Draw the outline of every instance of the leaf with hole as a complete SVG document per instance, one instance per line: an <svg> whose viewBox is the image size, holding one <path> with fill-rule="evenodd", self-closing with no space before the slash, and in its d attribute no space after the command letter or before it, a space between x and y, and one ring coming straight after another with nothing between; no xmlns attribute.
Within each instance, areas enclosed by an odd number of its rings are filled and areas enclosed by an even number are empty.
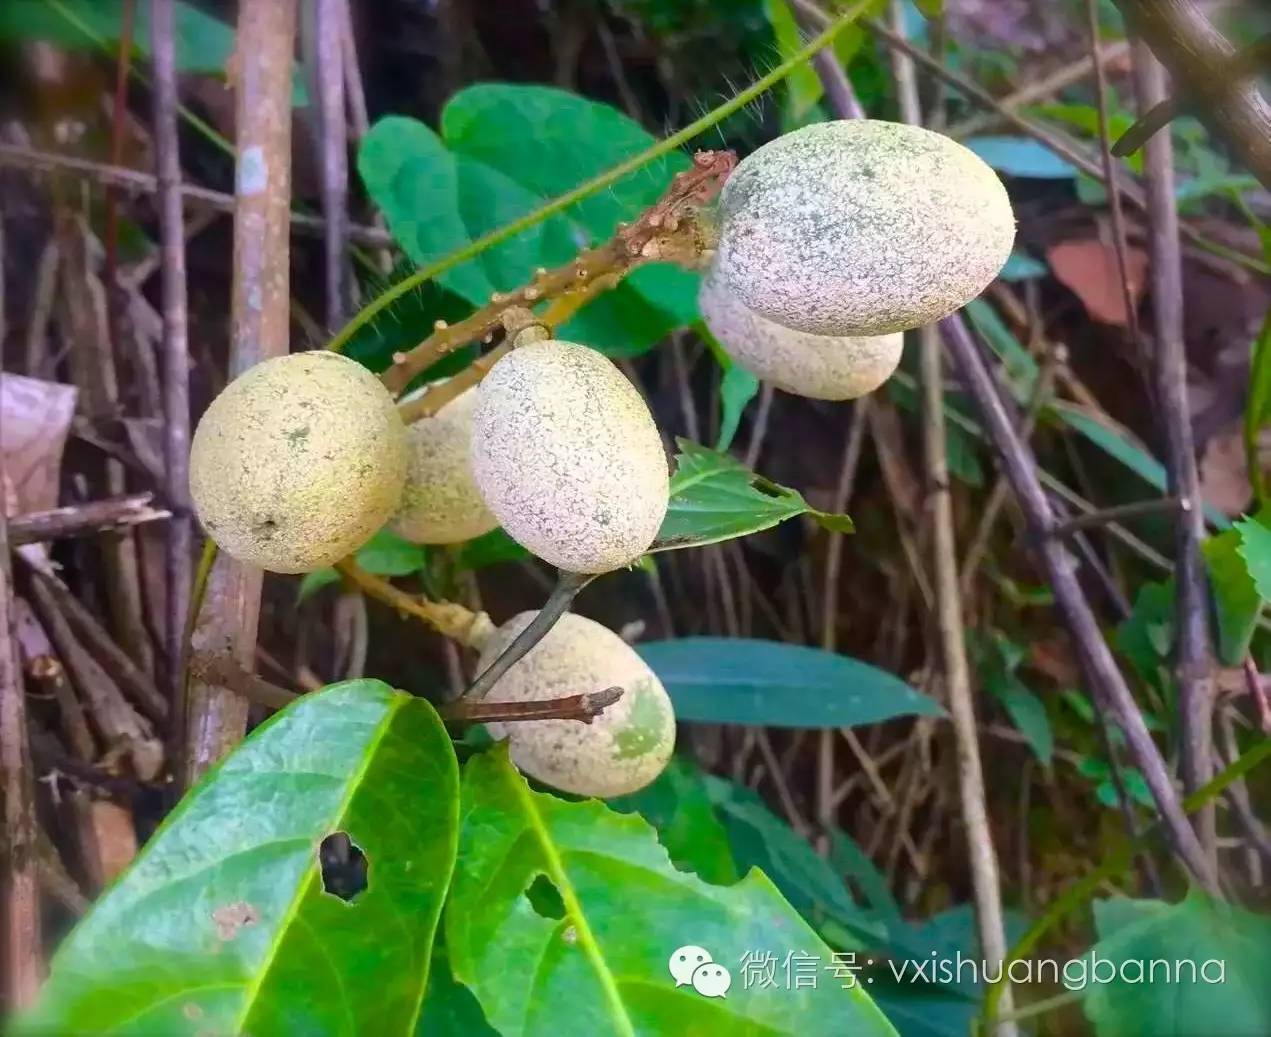
<svg viewBox="0 0 1271 1037"><path fill-rule="evenodd" d="M635 644L635 649L663 682L673 701L677 718L682 721L804 728L833 728L859 726L901 716L944 716L940 706L896 676L856 659L804 645L754 639L707 637L692 637Z"/></svg>
<svg viewBox="0 0 1271 1037"><path fill-rule="evenodd" d="M419 1011L435 930L455 859L458 819L458 772L448 734L429 703L365 679L304 696L260 727L181 801L127 872L98 902L58 950L39 1004L13 1031L22 1034L109 1033L170 1035L220 1033L408 1034ZM367 886L349 902L325 890L318 846L333 833L344 832L368 862Z"/></svg>
<svg viewBox="0 0 1271 1037"><path fill-rule="evenodd" d="M826 513L811 508L798 491L775 484L752 472L730 456L681 438L677 440L677 468L670 481L670 499L667 515L651 550L660 551L701 546L739 537L770 528L797 516L806 515L833 532L850 533L854 528L849 516Z"/></svg>
<svg viewBox="0 0 1271 1037"><path fill-rule="evenodd" d="M571 802L531 790L500 748L471 759L464 771L460 855L465 865L457 870L446 912L446 944L454 974L474 992L491 1024L506 1037L555 1037L562 1032L611 1035L755 1035L849 1033L865 1037L895 1033L861 987L846 989L827 975L815 988L786 989L745 984L740 963L746 952L803 950L829 962L830 950L757 870L733 886L715 886L674 868L652 829L639 817L614 813L598 800ZM677 986L669 970L673 953L688 944L707 949L716 966L732 971L732 983L724 997L703 996L689 983Z"/></svg>

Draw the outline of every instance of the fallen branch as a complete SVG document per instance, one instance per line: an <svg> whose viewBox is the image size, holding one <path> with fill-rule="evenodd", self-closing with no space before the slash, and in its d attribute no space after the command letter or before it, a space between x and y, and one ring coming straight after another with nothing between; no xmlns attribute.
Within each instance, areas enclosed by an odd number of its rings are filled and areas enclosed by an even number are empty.
<svg viewBox="0 0 1271 1037"><path fill-rule="evenodd" d="M10 543L14 548L24 544L84 536L170 518L172 512L150 506L154 494L143 493L72 505L15 516L9 520Z"/></svg>

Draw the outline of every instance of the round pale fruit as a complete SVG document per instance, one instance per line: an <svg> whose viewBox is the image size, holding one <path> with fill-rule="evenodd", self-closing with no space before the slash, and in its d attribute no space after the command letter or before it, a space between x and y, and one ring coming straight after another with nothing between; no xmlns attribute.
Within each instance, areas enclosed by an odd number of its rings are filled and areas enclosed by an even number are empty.
<svg viewBox="0 0 1271 1037"><path fill-rule="evenodd" d="M699 294L700 310L708 328L740 367L786 392L810 398L836 401L858 398L880 387L897 368L903 351L903 334L898 332L879 336L825 336L794 330L756 314L709 275L703 279Z"/></svg>
<svg viewBox="0 0 1271 1037"><path fill-rule="evenodd" d="M326 350L293 354L264 361L235 379L208 407L193 436L190 460L190 489L195 508L206 531L222 550L236 559L277 573L302 573L328 566L355 550L386 522L398 504L405 477L407 458L406 429L389 394L376 377L356 362Z"/></svg>
<svg viewBox="0 0 1271 1037"><path fill-rule="evenodd" d="M487 508L472 476L469 454L477 392L474 386L449 402L435 415L418 420L408 427L409 455L407 478L398 510L391 523L391 528L402 537L421 544L454 544L482 535L497 527L498 521Z"/></svg>
<svg viewBox="0 0 1271 1037"><path fill-rule="evenodd" d="M743 160L729 177L721 197L720 230L716 261L722 285L752 310L789 328L824 335L878 335L915 328L944 317L977 296L997 274L1010 254L1016 225L1007 193L993 170L971 151L947 137L921 128L878 120L847 120L814 124L771 141Z"/></svg>
<svg viewBox="0 0 1271 1037"><path fill-rule="evenodd" d="M661 682L637 653L613 632L591 620L568 612L527 655L515 663L488 693L487 700L505 702L542 701L621 686L624 695L589 724L573 720L492 722L487 727L494 738L508 738L511 760L522 772L554 788L584 796L609 797L632 793L653 781L664 768L674 749L676 726L671 702ZM478 670L486 668L538 613L525 611L501 626L482 647Z"/></svg>
<svg viewBox="0 0 1271 1037"><path fill-rule="evenodd" d="M565 571L598 574L628 565L648 549L660 527L668 504L668 469L661 439L645 401L611 361L587 347L555 339L520 346L498 361L480 384L471 440L471 469L483 499L508 534L535 554Z"/></svg>

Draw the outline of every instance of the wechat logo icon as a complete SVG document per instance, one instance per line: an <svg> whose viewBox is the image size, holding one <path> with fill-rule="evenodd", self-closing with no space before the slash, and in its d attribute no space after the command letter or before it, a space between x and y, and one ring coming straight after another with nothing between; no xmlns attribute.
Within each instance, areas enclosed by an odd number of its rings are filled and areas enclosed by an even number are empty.
<svg viewBox="0 0 1271 1037"><path fill-rule="evenodd" d="M697 945L685 945L674 951L668 962L668 969L677 987L691 985L698 994L708 998L725 997L732 981L728 968L714 961L709 951Z"/></svg>

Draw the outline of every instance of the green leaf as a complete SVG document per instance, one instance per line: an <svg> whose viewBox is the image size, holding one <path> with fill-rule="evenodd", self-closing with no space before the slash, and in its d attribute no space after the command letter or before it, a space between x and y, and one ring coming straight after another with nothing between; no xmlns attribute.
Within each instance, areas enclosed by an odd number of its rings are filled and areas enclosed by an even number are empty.
<svg viewBox="0 0 1271 1037"><path fill-rule="evenodd" d="M773 527L791 518L806 514L828 530L844 533L855 531L849 516L824 513L811 508L797 491L772 483L750 471L729 455L680 438L676 470L671 479L669 509L652 550L657 551L700 546L735 538Z"/></svg>
<svg viewBox="0 0 1271 1037"><path fill-rule="evenodd" d="M369 194L385 214L394 235L416 264L427 264L516 219L652 145L655 140L636 123L611 107L548 87L479 83L454 95L443 110L440 135L415 120L394 116L376 122L362 144L357 163ZM440 283L478 307L496 290L507 291L524 284L537 267L567 263L583 248L609 238L619 221L632 219L661 195L673 175L688 165L685 155L675 152L640 169L608 188L443 274ZM696 318L697 275L666 264L650 264L587 305L561 329L562 337L584 342L611 356L635 356L649 348L669 331Z"/></svg>
<svg viewBox="0 0 1271 1037"><path fill-rule="evenodd" d="M881 946L886 940L885 927L872 913L856 903L835 869L807 841L767 807L753 789L713 775L706 775L704 779L709 796L721 813L738 865L744 870L759 869L774 882L783 895L805 917L823 917L828 914L848 929L858 946Z"/></svg>
<svg viewBox="0 0 1271 1037"><path fill-rule="evenodd" d="M986 687L1003 706L1011 718L1012 723L1044 766L1049 767L1053 759L1054 739L1052 728L1042 700L1013 673L991 675L985 682Z"/></svg>
<svg viewBox="0 0 1271 1037"><path fill-rule="evenodd" d="M1271 972L1271 919L1212 899L1194 891L1175 906L1158 901L1096 900L1094 912L1099 941L1088 956L1070 964L1061 977L1069 989L1085 991L1083 1006L1099 1037L1117 1037L1150 1033L1157 1037L1189 1037L1196 1034L1221 1034L1225 1037L1255 1036L1271 1033L1271 988L1265 980Z"/></svg>
<svg viewBox="0 0 1271 1037"><path fill-rule="evenodd" d="M82 50L117 49L122 35L124 0L5 0L0 5L0 38L46 40L70 49ZM173 25L176 69L180 72L225 75L234 48L234 29L184 0L176 0ZM133 49L148 60L151 55L150 3L134 2ZM293 79L292 102L296 105L307 104L306 89L298 73Z"/></svg>
<svg viewBox="0 0 1271 1037"><path fill-rule="evenodd" d="M900 716L919 715L944 716L941 707L894 675L856 659L807 646L762 640L704 637L638 643L635 648L667 688L680 721L804 728L832 728L860 726Z"/></svg>
<svg viewBox="0 0 1271 1037"><path fill-rule="evenodd" d="M1240 544L1237 550L1246 563L1249 575L1258 593L1264 601L1271 600L1271 527L1256 518L1245 518L1234 524L1240 535Z"/></svg>
<svg viewBox="0 0 1271 1037"><path fill-rule="evenodd" d="M1236 528L1226 530L1203 541L1201 547L1208 571L1216 609L1219 657L1226 666L1239 666L1246 656L1263 606L1263 602L1241 551L1243 539L1238 523ZM1271 511L1264 509L1267 518L1271 518Z"/></svg>
<svg viewBox="0 0 1271 1037"><path fill-rule="evenodd" d="M250 1033L254 1035L408 1033L420 1008L435 929L455 859L458 819L458 769L445 729L429 703L370 680L342 683L304 697L266 722L180 802L134 863L60 946L38 1007L18 1027L25 1034L125 1032L157 1035ZM345 832L368 860L368 885L350 903L324 891L318 860L319 843L337 830Z"/></svg>
<svg viewBox="0 0 1271 1037"><path fill-rule="evenodd" d="M1010 255L998 276L1001 280L1012 282L1035 279L1046 275L1049 269L1047 265L1021 251L1017 250Z"/></svg>
<svg viewBox="0 0 1271 1037"><path fill-rule="evenodd" d="M720 388L721 410L721 419L719 437L714 450L721 452L727 451L734 440L741 416L747 405L757 394L759 387L758 378L731 361L723 370Z"/></svg>
<svg viewBox="0 0 1271 1037"><path fill-rule="evenodd" d="M427 989L415 1032L416 1037L498 1037L498 1033L489 1025L474 995L453 976L443 940L439 939L436 944L429 972Z"/></svg>
<svg viewBox="0 0 1271 1037"><path fill-rule="evenodd" d="M456 565L462 570L477 570L497 563L522 561L531 557L530 552L514 540L500 527L460 545L456 555Z"/></svg>
<svg viewBox="0 0 1271 1037"><path fill-rule="evenodd" d="M1257 500L1261 502L1267 497L1268 491L1258 455L1258 440L1262 432L1271 422L1271 309L1269 309L1259 334L1252 347L1249 389L1245 410L1244 436L1248 469Z"/></svg>
<svg viewBox="0 0 1271 1037"><path fill-rule="evenodd" d="M823 94L821 81L812 65L805 62L791 72L784 83L789 121L797 126L808 116ZM785 60L798 51L806 42L787 0L764 0L764 10L770 24L780 60Z"/></svg>
<svg viewBox="0 0 1271 1037"><path fill-rule="evenodd" d="M1037 361L1005 324L995 309L983 299L975 299L968 303L964 310L974 327L1003 362L1010 379L1017 400L1023 402L1029 397L1038 374Z"/></svg>
<svg viewBox="0 0 1271 1037"><path fill-rule="evenodd" d="M446 914L446 943L455 975L475 993L492 1025L506 1037L555 1037L562 1032L611 1035L766 1035L829 1032L869 1036L895 1033L861 988L847 990L825 975L816 988L784 989L745 983L741 962L747 952L802 950L829 962L829 950L759 871L730 887L713 886L673 867L651 828L637 816L616 814L597 801L568 802L530 789L500 748L472 759L464 768L464 821L459 841L464 865L456 873ZM687 944L705 948L733 977L725 998L705 998L688 985L677 987L667 968L674 952Z"/></svg>
<svg viewBox="0 0 1271 1037"><path fill-rule="evenodd" d="M1077 171L1070 163L1056 155L1053 151L1031 138L1002 136L980 136L966 139L963 144L993 168L1008 175L1022 178L1073 179Z"/></svg>
<svg viewBox="0 0 1271 1037"><path fill-rule="evenodd" d="M303 602L325 587L340 582L339 572L333 568L323 568L305 574L300 581L297 590L297 603Z"/></svg>
<svg viewBox="0 0 1271 1037"><path fill-rule="evenodd" d="M0 38L46 40L71 49L97 48L105 43L117 47L122 32L124 0L6 0L0 7ZM174 41L178 71L223 74L233 48L234 39L232 27L185 2L175 4ZM134 48L142 55L149 57L151 44L150 3L136 3L132 36Z"/></svg>
<svg viewBox="0 0 1271 1037"><path fill-rule="evenodd" d="M356 563L364 570L378 576L405 576L420 570L426 565L427 555L425 548L399 536L385 527L379 531L356 554Z"/></svg>
<svg viewBox="0 0 1271 1037"><path fill-rule="evenodd" d="M693 872L705 881L719 885L731 884L740 877L729 848L727 834L715 814L700 768L677 756L654 782L639 792L607 801L611 808L623 813L636 812L657 829L659 839L677 868Z"/></svg>

